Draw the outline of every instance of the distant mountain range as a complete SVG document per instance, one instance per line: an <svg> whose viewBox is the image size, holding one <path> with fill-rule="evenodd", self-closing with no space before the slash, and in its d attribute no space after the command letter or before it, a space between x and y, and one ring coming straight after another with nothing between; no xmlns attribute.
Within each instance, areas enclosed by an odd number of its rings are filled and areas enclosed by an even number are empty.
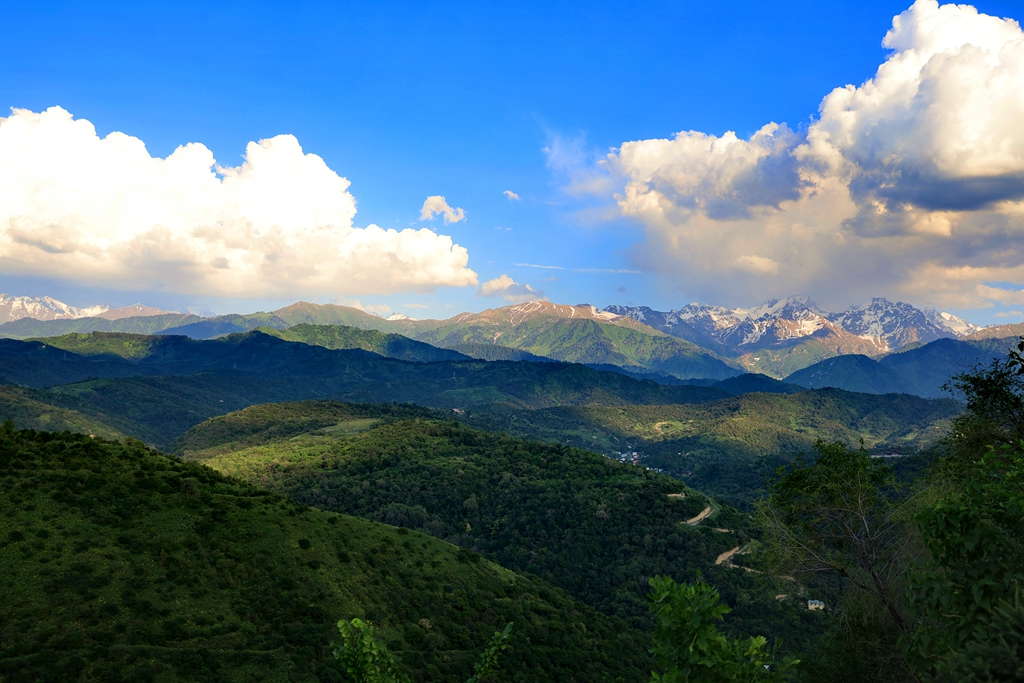
<svg viewBox="0 0 1024 683"><path fill-rule="evenodd" d="M74 307L48 296L40 297L12 296L0 292L0 324L23 319L32 319L41 321L92 318L115 320L132 317L161 315L169 312L138 303L124 307L114 308L104 305L99 305L82 308Z"/></svg>
<svg viewBox="0 0 1024 683"><path fill-rule="evenodd" d="M862 359L840 362L797 376L793 384L847 382L836 377L875 359L943 339L967 341L1010 337L1024 333L1024 323L983 328L948 313L879 298L839 313L825 311L807 296L797 295L744 309L694 303L666 313L645 307L610 306L602 310L587 304L572 306L536 301L459 315L445 320L416 320L400 314L386 318L351 307L300 302L271 312L204 317L163 311L140 304L115 310L104 306L76 308L51 298L0 296L0 337L27 339L96 331L187 336L194 339L209 339L260 328L284 331L299 325L342 326L400 336L457 354L437 358L452 359L460 355L485 360L551 360L577 363L668 383L703 378L716 381L746 373L760 373L779 380L833 358L858 356ZM343 333L344 343L371 350L365 344L384 344L379 340L355 343L351 334ZM901 383L892 377L871 381L876 393L886 384ZM323 331L306 331L322 341L331 335ZM391 349L404 344L391 338ZM923 395L933 395L930 384Z"/></svg>
<svg viewBox="0 0 1024 683"><path fill-rule="evenodd" d="M780 378L827 358L852 354L878 356L915 345L928 343L943 338L959 338L981 332L982 328L953 315L928 308L920 309L903 302L894 303L882 298L875 298L866 304L838 313L825 312L807 296L797 295L780 300L774 299L751 309L729 308L694 303L677 310L661 312L645 307L609 306L605 311L628 317L692 342L735 360L744 369Z"/></svg>

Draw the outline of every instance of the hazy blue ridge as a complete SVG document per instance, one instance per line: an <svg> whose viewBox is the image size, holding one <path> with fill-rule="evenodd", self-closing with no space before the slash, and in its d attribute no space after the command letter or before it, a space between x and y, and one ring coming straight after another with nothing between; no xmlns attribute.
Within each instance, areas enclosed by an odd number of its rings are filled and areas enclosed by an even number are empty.
<svg viewBox="0 0 1024 683"><path fill-rule="evenodd" d="M966 340L941 339L903 351L887 355L878 360L855 354L830 358L793 373L785 378L786 382L809 388L833 387L856 392L880 394L893 393L907 393L929 398L938 398L946 395L943 387L952 375L985 365L1005 356L1007 350L1019 340L1015 337L1006 339Z"/></svg>

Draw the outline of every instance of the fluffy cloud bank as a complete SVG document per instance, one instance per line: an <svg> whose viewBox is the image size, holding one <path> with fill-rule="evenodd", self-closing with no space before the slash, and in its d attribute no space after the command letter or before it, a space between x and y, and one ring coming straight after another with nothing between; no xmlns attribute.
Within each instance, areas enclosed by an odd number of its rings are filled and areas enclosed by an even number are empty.
<svg viewBox="0 0 1024 683"><path fill-rule="evenodd" d="M319 156L304 153L294 136L284 135L248 144L243 165L233 168L218 167L210 150L197 142L182 146L165 159L151 157L140 139L116 132L100 139L91 123L56 107L37 113L19 109L0 121L0 267L5 273L48 276L110 287L152 289L222 296L311 296L430 290L440 286L476 286L477 276L468 266L468 252L447 237L428 230L385 230L375 226L353 227L357 204L348 190L350 182L332 171Z"/></svg>
<svg viewBox="0 0 1024 683"><path fill-rule="evenodd" d="M770 122L748 139L686 131L667 139L626 142L603 162L620 188L616 198L620 211L644 225L647 238L633 252L639 264L676 280L689 294L744 303L771 295L807 290L824 304L845 305L872 295L900 296L942 307L977 307L1018 298L1011 291L1024 283L1024 58L1024 34L1016 21L979 14L973 7L921 0L895 18L883 44L893 52L863 85L835 88L820 104L818 117L803 132Z"/></svg>
<svg viewBox="0 0 1024 683"><path fill-rule="evenodd" d="M506 274L502 274L500 277L484 282L478 291L478 295L486 297L500 297L509 303L519 303L528 301L545 300L544 291L535 289L529 285L516 282Z"/></svg>

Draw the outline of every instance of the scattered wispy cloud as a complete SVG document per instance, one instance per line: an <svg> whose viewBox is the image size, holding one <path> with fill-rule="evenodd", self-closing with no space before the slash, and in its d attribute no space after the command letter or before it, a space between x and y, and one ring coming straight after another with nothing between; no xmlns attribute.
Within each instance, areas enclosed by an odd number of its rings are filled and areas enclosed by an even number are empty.
<svg viewBox="0 0 1024 683"><path fill-rule="evenodd" d="M355 227L356 202L349 190L349 181L328 167L320 157L303 151L296 138L288 134L248 144L242 166L218 167L211 151L198 142L181 146L165 159L150 156L143 141L117 131L101 138L90 123L56 106L40 113L17 109L0 123L0 273L49 277L96 286L230 297L319 297L342 291L351 295L433 290L441 286L476 286L478 276L468 268L468 250L427 229L386 230L374 225Z"/></svg>
<svg viewBox="0 0 1024 683"><path fill-rule="evenodd" d="M621 274L643 274L643 271L628 269L596 268L572 268L570 272L579 273L598 273Z"/></svg>
<svg viewBox="0 0 1024 683"><path fill-rule="evenodd" d="M495 226L494 230L509 232L513 230L511 227L507 227Z"/></svg>
<svg viewBox="0 0 1024 683"><path fill-rule="evenodd" d="M1002 311L994 313L994 317L1001 318L1019 318L1024 317L1024 311L1014 310L1008 311Z"/></svg>
<svg viewBox="0 0 1024 683"><path fill-rule="evenodd" d="M546 298L544 292L526 284L517 283L505 273L499 277L485 282L478 289L478 295L485 297L500 297L510 303L517 303L534 300L542 300Z"/></svg>
<svg viewBox="0 0 1024 683"><path fill-rule="evenodd" d="M570 195L577 197L588 195L609 195L615 187L613 178L596 164L600 156L587 143L585 133L572 137L553 132L549 132L547 145L540 150L545 154L547 167L563 182L563 190ZM551 205L559 205L553 201L545 201Z"/></svg>
<svg viewBox="0 0 1024 683"><path fill-rule="evenodd" d="M995 287L984 285L977 286L978 293L985 299L1007 305L1017 305L1024 304L1024 290L1009 289L1000 287Z"/></svg>
<svg viewBox="0 0 1024 683"><path fill-rule="evenodd" d="M520 196L516 193L510 190L504 190L503 193L510 201L520 201Z"/></svg>
<svg viewBox="0 0 1024 683"><path fill-rule="evenodd" d="M1016 21L981 14L972 6L919 0L895 19L883 42L891 52L869 81L836 88L821 101L817 118L801 130L770 122L745 140L730 131L720 136L689 130L669 138L625 142L591 170L605 173L616 185L603 195L616 201L620 214L643 225L645 239L630 253L636 263L685 289L692 296L737 303L797 291L813 291L823 305L843 305L875 295L898 296L946 308L966 308L1018 302L1017 290L1024 284L1024 127L1024 33ZM549 164L558 175L576 178L585 159L580 144L564 142L548 150ZM588 183L573 182L574 192Z"/></svg>
<svg viewBox="0 0 1024 683"><path fill-rule="evenodd" d="M524 263L516 263L515 265L518 267L524 267L541 269L558 270L564 270L564 268L560 266L544 265Z"/></svg>
<svg viewBox="0 0 1024 683"><path fill-rule="evenodd" d="M354 308L369 313L380 315L389 313L393 310L388 304L370 304L366 305L362 304L360 300L340 296L330 297L330 302L336 305Z"/></svg>
<svg viewBox="0 0 1024 683"><path fill-rule="evenodd" d="M453 208L447 202L444 196L436 195L438 196L428 196L421 209L420 216L420 221L432 220L436 216L443 216L445 225L466 220L466 212L461 208Z"/></svg>

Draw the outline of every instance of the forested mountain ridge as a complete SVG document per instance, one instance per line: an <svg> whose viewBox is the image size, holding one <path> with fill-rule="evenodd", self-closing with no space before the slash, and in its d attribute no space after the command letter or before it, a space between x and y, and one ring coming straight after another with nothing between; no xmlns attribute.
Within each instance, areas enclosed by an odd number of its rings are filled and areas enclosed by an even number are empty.
<svg viewBox="0 0 1024 683"><path fill-rule="evenodd" d="M828 359L793 373L786 378L786 382L810 388L832 387L863 393L907 393L929 398L936 398L948 395L943 388L954 374L973 370L977 365L985 365L1005 356L1007 351L1017 342L1019 338L966 338L961 340L941 339L875 359L860 355L841 356Z"/></svg>
<svg viewBox="0 0 1024 683"><path fill-rule="evenodd" d="M74 335L37 341L0 340L0 375L8 382L39 388L49 387L42 401L92 416L144 441L161 447L202 420L258 403L330 398L359 402L408 402L452 410L514 410L576 404L671 403L712 400L726 394L710 387L665 385L567 363L448 361L421 363L390 359L359 349L337 350L289 341L256 331L207 341L176 337L106 334Z"/></svg>
<svg viewBox="0 0 1024 683"><path fill-rule="evenodd" d="M584 450L522 440L475 429L444 418L399 418L385 412L374 418L370 406L306 403L256 406L200 424L178 439L182 452L226 474L250 481L311 505L416 529L463 547L472 548L510 568L535 574L604 612L649 628L646 577L664 573L684 580L698 570L716 582L729 597L741 590L754 597L732 615L731 627L750 633L799 632L800 618L790 606L779 606L753 576L715 563L720 554L748 541L749 519L670 478ZM686 524L707 509L715 511L700 524ZM276 436L268 433L279 425L290 425ZM300 419L311 419L301 434Z"/></svg>
<svg viewBox="0 0 1024 683"><path fill-rule="evenodd" d="M602 311L591 305L571 306L535 301L472 313L462 313L446 320L415 320L401 315L385 318L351 307L300 302L272 312L202 318L180 314L133 317L116 320L96 318L38 321L27 318L0 325L0 336L21 339L91 331L181 335L203 340L262 328L283 331L298 325L337 326L398 335L484 360L533 360L544 358L604 367L616 367L637 376L724 379L747 371L783 378L830 358L859 355L875 358L943 339L979 340L1016 334L1012 325L982 329L952 315L879 298L841 313L825 312L807 297L796 296L744 310L694 304L665 313L642 306L610 306ZM321 334L326 345L338 348L337 344ZM430 354L424 352L411 355L426 359ZM358 347L372 347L371 342L359 342Z"/></svg>
<svg viewBox="0 0 1024 683"><path fill-rule="evenodd" d="M576 306L559 306L545 302L530 302L498 309L491 309L478 314L462 314L428 330L413 332L414 338L444 347L468 342L478 344L488 343L526 351L557 360L587 364L609 364L624 368L661 372L683 379L695 377L721 379L740 373L707 350L627 318L606 314L602 315L592 307Z"/></svg>
<svg viewBox="0 0 1024 683"><path fill-rule="evenodd" d="M360 349L374 353L387 358L418 362L425 362L471 360L470 356L456 351L413 340L402 335L339 325L316 325L301 323L280 331L273 328L260 328L260 331L287 341L293 341L333 349Z"/></svg>
<svg viewBox="0 0 1024 683"><path fill-rule="evenodd" d="M664 373L681 378L704 377L720 379L740 374L712 352L624 317L601 312L591 306L560 306L543 302L533 302L472 314L463 314L444 321L389 320L341 306L299 303L271 313L222 316L207 319L189 318L180 320L157 318L127 319L123 321L86 320L21 323L9 329L0 325L0 334L20 338L53 336L45 330L59 333L99 331L140 331L152 334L182 335L197 339L205 339L267 327L282 330L298 325L338 325L401 335L436 346L456 349L464 344L497 346L550 359L587 364L607 364ZM485 358L491 355L478 350L476 354Z"/></svg>
<svg viewBox="0 0 1024 683"><path fill-rule="evenodd" d="M609 364L625 368L661 372L681 378L708 377L719 379L740 374L710 352L694 344L677 339L627 317L611 314L586 305L569 306L536 301L473 313L463 313L445 320L388 320L343 307L296 304L276 313L290 322L339 324L399 334L440 347L458 349L467 343L476 348L486 345L498 346L556 360L586 364Z"/></svg>
<svg viewBox="0 0 1024 683"><path fill-rule="evenodd" d="M25 339L39 337L54 337L72 333L86 333L97 332L143 334L156 334L166 330L191 324L201 322L203 318L189 314L170 313L161 315L141 316L113 319L90 317L49 320L39 320L27 317L0 325L0 338Z"/></svg>
<svg viewBox="0 0 1024 683"><path fill-rule="evenodd" d="M791 458L800 452L810 453L816 440L838 441L857 446L863 438L866 448L912 453L927 447L945 435L947 422L962 410L962 405L950 399L930 400L904 394L874 395L827 389L791 394L750 393L695 405L576 406L518 412L506 415L480 413L473 421L492 430L502 429L527 438L572 445L604 453L637 452L645 465L658 468L711 495L736 503L750 503L765 479L780 463L779 457Z"/></svg>
<svg viewBox="0 0 1024 683"><path fill-rule="evenodd" d="M192 681L342 681L329 649L337 620L356 616L374 621L415 680L438 682L468 677L475 655L497 627L514 621L517 636L504 656L497 681L516 682L617 679L644 682L651 667L644 635L591 609L533 577L516 574L470 552L413 531L313 509L222 476L201 465L177 461L133 443L111 443L85 436L14 431L0 428L0 662L4 681L131 680Z"/></svg>

